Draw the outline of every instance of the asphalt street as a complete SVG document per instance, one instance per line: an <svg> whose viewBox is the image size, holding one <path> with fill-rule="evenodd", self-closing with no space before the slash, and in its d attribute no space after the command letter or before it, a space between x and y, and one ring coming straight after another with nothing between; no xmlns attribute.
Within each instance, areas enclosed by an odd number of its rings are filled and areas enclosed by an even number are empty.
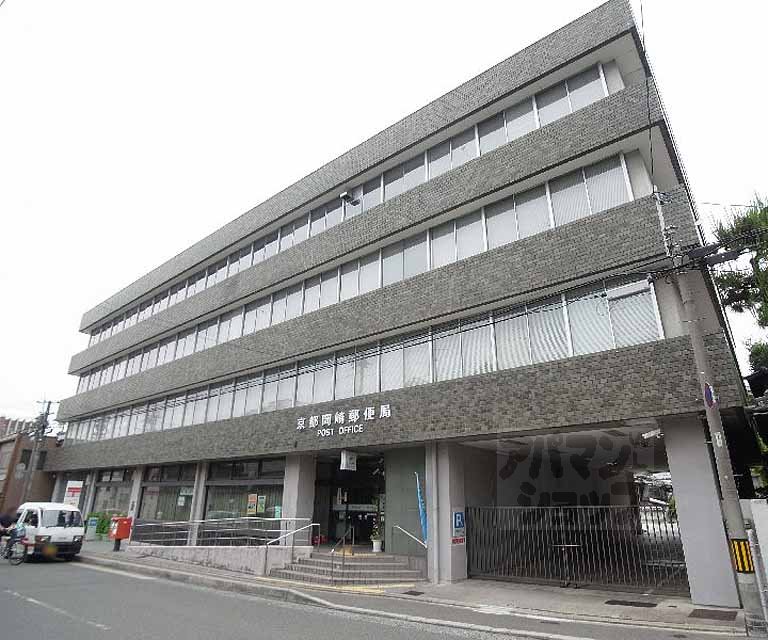
<svg viewBox="0 0 768 640"><path fill-rule="evenodd" d="M15 567L0 561L0 638L19 640L84 640L109 638L113 640L265 639L360 640L471 638L488 640L501 636L465 628L449 628L299 604L294 604L213 590L78 562L34 562ZM726 637L667 630L579 624L542 619L519 619L500 612L454 612L450 615L471 624L494 626L525 630L510 637L574 639L579 638L638 640L677 638L700 640ZM448 619L446 610L417 603L388 603L388 609L411 615ZM381 599L349 594L325 594L325 598L353 607L371 608L381 604Z"/></svg>

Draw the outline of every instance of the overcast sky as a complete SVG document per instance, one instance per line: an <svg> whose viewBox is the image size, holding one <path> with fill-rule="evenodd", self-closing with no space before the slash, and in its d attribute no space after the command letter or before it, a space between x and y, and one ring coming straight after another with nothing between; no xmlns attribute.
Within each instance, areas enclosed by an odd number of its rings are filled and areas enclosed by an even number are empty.
<svg viewBox="0 0 768 640"><path fill-rule="evenodd" d="M411 112L596 6L594 0L548 0L526 5L516 2L306 2L199 1L7 0L0 7L0 309L0 415L31 417L39 411L38 400L72 396L77 381L66 373L70 356L86 347L87 338L77 330L82 313L154 267L263 200ZM698 203L748 203L756 190L768 193L765 43L768 2L715 3L645 0L646 44ZM740 342L753 331L747 318L733 324ZM718 216L722 207L699 204L704 217Z"/></svg>

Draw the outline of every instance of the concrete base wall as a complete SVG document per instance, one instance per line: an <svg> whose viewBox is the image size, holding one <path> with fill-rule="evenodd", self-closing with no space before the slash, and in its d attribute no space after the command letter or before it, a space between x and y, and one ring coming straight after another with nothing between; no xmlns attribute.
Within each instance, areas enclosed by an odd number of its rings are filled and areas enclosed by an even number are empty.
<svg viewBox="0 0 768 640"><path fill-rule="evenodd" d="M409 449L396 449L385 453L386 492L384 538L386 551L393 554L420 557L424 557L426 552L423 548L400 531L394 530L393 525L398 525L420 539L422 532L416 486L416 474L418 472L423 492L425 488L425 478L424 467L425 453L423 447Z"/></svg>
<svg viewBox="0 0 768 640"><path fill-rule="evenodd" d="M214 568L229 570L262 576L269 575L271 570L285 567L291 560L291 547L277 545L250 547L225 547L187 546L183 547L131 544L126 547L127 553L138 554L144 557L148 556ZM293 559L308 558L314 547L309 546L295 546L293 550ZM265 568L265 553L266 555L266 571Z"/></svg>

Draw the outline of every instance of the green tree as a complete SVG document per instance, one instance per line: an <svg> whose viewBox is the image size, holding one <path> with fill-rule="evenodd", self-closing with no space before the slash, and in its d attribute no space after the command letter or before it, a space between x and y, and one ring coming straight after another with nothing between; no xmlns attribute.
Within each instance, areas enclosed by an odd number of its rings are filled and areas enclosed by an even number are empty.
<svg viewBox="0 0 768 640"><path fill-rule="evenodd" d="M753 314L759 327L768 327L768 203L757 196L755 202L744 211L731 216L729 220L719 222L715 232L717 240L726 250L740 250L749 255L749 267L742 269L733 268L729 270L715 272L714 278L722 297L724 305L739 314L748 311Z"/></svg>
<svg viewBox="0 0 768 640"><path fill-rule="evenodd" d="M768 343L761 341L748 343L749 353L749 361L751 370L756 371L762 368L768 369Z"/></svg>

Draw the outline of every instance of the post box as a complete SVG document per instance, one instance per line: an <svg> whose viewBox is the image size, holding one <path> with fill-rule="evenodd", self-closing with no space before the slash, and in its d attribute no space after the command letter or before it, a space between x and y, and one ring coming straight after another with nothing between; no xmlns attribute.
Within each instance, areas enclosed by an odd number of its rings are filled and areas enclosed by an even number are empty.
<svg viewBox="0 0 768 640"><path fill-rule="evenodd" d="M111 519L108 537L114 541L114 550L117 551L120 549L120 541L130 537L132 522L132 518L130 517L113 516Z"/></svg>

